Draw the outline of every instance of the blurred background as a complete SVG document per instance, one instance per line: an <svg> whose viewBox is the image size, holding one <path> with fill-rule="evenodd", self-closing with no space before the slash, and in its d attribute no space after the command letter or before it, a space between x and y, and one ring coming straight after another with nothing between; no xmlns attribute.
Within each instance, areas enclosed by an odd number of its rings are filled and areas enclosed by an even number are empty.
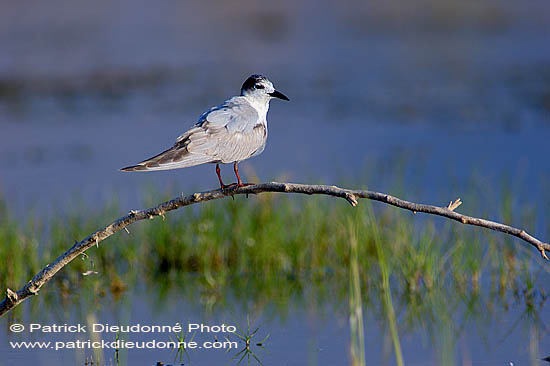
<svg viewBox="0 0 550 366"><path fill-rule="evenodd" d="M150 186L170 196L218 187L213 165L151 173L121 173L118 169L149 157L172 145L176 137L194 124L201 112L239 92L242 82L252 73L266 74L291 102L272 101L269 116L269 139L264 154L243 163L241 170L249 181L324 182L400 194L404 199L442 205L471 191L470 199L458 210L499 218L501 191L513 196L511 206L532 205L538 214L530 221L534 235L543 238L549 236L550 100L550 3L544 0L522 1L421 0L411 1L226 1L72 1L0 2L0 191L12 216L26 219L31 211L39 217L55 216L76 203L98 210L115 200L120 208L110 219L144 204L143 189ZM465 366L471 358L507 361L519 351L494 347L460 359ZM348 354L344 345L338 353L323 354L314 347L306 357L293 350L296 364L316 364L316 358L346 359ZM531 337L549 346L547 329ZM325 326L337 333L343 324L329 321ZM225 180L233 177L230 166L221 168ZM417 335L409 339L412 349L424 339ZM271 324L285 335L299 332ZM377 362L393 362L393 358L376 355ZM265 364L295 364L275 358ZM301 318L290 306L287 316ZM431 365L430 357L418 359ZM141 314L153 311L146 307Z"/></svg>
<svg viewBox="0 0 550 366"><path fill-rule="evenodd" d="M114 188L121 195L129 195L145 182L163 186L171 182L181 189L215 187L216 177L212 166L148 174L122 174L117 169L153 155L172 145L176 137L192 125L203 111L238 93L243 80L252 73L263 73L292 98L290 103L273 102L269 117L270 138L263 156L244 163L264 182L283 176L294 181L319 179L329 183L358 178L369 163L390 167L402 160L427 193L418 199L433 199L433 193L477 171L497 180L504 171L538 186L548 166L550 126L550 24L547 2L491 1L327 2L193 2L171 1L153 6L146 2L3 2L0 29L0 116L2 143L0 147L0 188L13 206L69 201L68 192L77 192L93 203L99 195L108 200ZM375 175L360 183L384 191L385 182Z"/></svg>

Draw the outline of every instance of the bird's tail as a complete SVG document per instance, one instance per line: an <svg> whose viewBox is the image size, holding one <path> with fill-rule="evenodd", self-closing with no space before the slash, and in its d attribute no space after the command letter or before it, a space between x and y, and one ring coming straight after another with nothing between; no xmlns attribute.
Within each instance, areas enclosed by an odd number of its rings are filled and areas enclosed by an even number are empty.
<svg viewBox="0 0 550 366"><path fill-rule="evenodd" d="M122 168L120 170L125 172L144 171L167 170L188 167L211 162L213 161L212 157L206 155L189 153L186 148L182 148L175 146L151 158L145 160L135 165Z"/></svg>

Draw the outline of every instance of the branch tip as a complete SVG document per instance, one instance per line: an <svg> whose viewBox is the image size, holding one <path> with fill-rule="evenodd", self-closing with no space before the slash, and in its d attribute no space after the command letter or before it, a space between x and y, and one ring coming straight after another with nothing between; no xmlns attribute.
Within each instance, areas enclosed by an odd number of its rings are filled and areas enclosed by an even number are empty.
<svg viewBox="0 0 550 366"><path fill-rule="evenodd" d="M355 195L354 195L350 193L346 193L345 197L348 202L354 207L356 207L358 203L356 198Z"/></svg>
<svg viewBox="0 0 550 366"><path fill-rule="evenodd" d="M449 205L446 208L451 211L453 211L457 208L462 204L462 202L460 198L458 198L453 202L454 201L450 201Z"/></svg>
<svg viewBox="0 0 550 366"><path fill-rule="evenodd" d="M547 255L546 256L546 251L544 247L541 245L539 245L537 246L541 254L542 258L548 261L549 259Z"/></svg>

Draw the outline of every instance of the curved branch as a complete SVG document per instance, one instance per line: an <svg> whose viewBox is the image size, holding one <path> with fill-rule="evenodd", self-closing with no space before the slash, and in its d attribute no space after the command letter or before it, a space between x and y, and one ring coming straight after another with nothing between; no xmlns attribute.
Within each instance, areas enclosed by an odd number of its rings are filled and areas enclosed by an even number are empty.
<svg viewBox="0 0 550 366"><path fill-rule="evenodd" d="M454 211L461 203L460 198L445 207L440 207L410 202L382 193L365 190L354 190L344 189L334 186L285 183L271 182L231 189L223 191L219 189L176 198L145 210L131 211L125 216L118 219L79 242L75 244L52 263L48 265L32 278L21 290L14 292L8 288L4 299L0 304L0 316L5 314L26 299L37 294L41 287L51 279L57 272L82 253L112 235L124 229L135 222L145 219L151 219L157 216L163 216L167 212L193 204L240 194L257 194L267 192L295 193L312 195L317 194L327 195L346 199L353 206L357 206L357 198L364 198L381 202L407 210L442 216L465 224L479 226L513 235L529 243L539 250L543 258L549 260L544 251L550 252L550 244L542 242L523 230L496 222L460 214Z"/></svg>

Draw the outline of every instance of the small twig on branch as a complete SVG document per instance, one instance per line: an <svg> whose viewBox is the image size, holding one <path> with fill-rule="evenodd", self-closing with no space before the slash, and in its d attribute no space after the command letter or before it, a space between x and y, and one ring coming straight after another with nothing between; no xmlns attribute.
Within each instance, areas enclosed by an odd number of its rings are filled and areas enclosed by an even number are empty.
<svg viewBox="0 0 550 366"><path fill-rule="evenodd" d="M534 246L541 254L544 259L548 260L545 251L550 251L550 244L542 242L524 231L504 224L460 214L454 211L462 203L459 198L445 207L441 207L415 203L407 201L382 193L364 190L355 190L343 189L335 186L282 183L271 182L231 189L224 191L219 189L185 196L183 194L179 197L145 210L131 211L125 216L118 219L79 242L75 244L52 263L48 265L32 278L23 288L16 292L6 289L6 296L0 304L0 316L5 314L26 299L37 294L41 287L46 283L60 270L75 258L103 240L123 229L128 232L127 226L144 219L151 219L157 216L162 216L169 211L193 204L240 194L257 194L267 192L276 192L329 195L346 199L352 206L356 206L358 197L378 201L417 213L418 212L442 216L465 224L483 227L515 236Z"/></svg>
<svg viewBox="0 0 550 366"><path fill-rule="evenodd" d="M454 201L450 201L449 205L447 207L450 211L454 211L457 208L462 204L462 202L460 198L459 198Z"/></svg>

